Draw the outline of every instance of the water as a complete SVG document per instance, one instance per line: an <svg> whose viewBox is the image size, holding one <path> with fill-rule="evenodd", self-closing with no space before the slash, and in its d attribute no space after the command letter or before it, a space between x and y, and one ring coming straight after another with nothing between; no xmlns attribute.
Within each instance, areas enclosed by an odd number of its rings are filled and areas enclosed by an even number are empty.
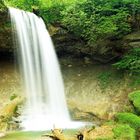
<svg viewBox="0 0 140 140"><path fill-rule="evenodd" d="M15 36L14 34L16 45L19 46L18 52L18 56L24 87L26 95L26 104L23 113L21 117L22 122L21 125L25 130L43 130L52 129L53 127L66 128L74 128L79 127L82 123L76 123L71 121L66 102L63 82L60 69L53 45L51 39L43 21L43 20L32 13L12 8L9 8L11 19L12 25L15 30Z"/></svg>

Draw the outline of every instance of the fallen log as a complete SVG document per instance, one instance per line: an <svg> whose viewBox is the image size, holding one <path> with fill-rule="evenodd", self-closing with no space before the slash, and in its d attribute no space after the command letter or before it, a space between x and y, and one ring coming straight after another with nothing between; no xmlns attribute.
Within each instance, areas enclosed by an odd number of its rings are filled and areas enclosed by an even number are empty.
<svg viewBox="0 0 140 140"><path fill-rule="evenodd" d="M61 129L53 129L52 132L52 134L46 134L41 136L47 139L42 139L45 140L87 140L88 139L89 140L89 133L94 129L88 129L90 130L85 129L77 133L76 135L72 136L66 136Z"/></svg>
<svg viewBox="0 0 140 140"><path fill-rule="evenodd" d="M64 132L60 129L53 129L52 132L52 134L48 134L42 135L42 137L51 138L53 140L67 140L67 139L62 132Z"/></svg>

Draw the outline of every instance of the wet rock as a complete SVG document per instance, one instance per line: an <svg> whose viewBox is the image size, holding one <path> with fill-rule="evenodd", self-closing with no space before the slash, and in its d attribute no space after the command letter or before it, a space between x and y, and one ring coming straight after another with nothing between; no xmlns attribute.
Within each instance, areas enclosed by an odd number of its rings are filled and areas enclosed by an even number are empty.
<svg viewBox="0 0 140 140"><path fill-rule="evenodd" d="M124 37L124 41L125 40L129 42L140 41L140 31L136 32L134 32L130 34L128 34L128 35Z"/></svg>
<svg viewBox="0 0 140 140"><path fill-rule="evenodd" d="M140 48L140 31L136 32L135 32L128 35L124 37L124 42L123 40L124 44L124 47L127 49L136 48Z"/></svg>
<svg viewBox="0 0 140 140"><path fill-rule="evenodd" d="M68 67L72 67L73 66L69 64Z"/></svg>
<svg viewBox="0 0 140 140"><path fill-rule="evenodd" d="M129 47L136 48L140 48L140 41L136 41L138 42L131 42L127 45L129 45Z"/></svg>
<svg viewBox="0 0 140 140"><path fill-rule="evenodd" d="M79 102L83 100L79 98L80 99L75 98L77 99L73 100L69 98L68 103L68 104L70 111L71 117L75 120L82 120L92 122L98 125L100 125L107 120L110 120L115 118L115 114L118 112L120 112L126 110L125 106L129 103L127 100L125 104L124 101L124 95L120 96L116 99L115 96L109 97L107 94L105 98L101 93L99 100L95 96L92 102L90 101L90 97L86 97L88 98L88 102L81 102L81 103ZM128 106L130 106L129 104Z"/></svg>
<svg viewBox="0 0 140 140"><path fill-rule="evenodd" d="M84 41L81 40L72 34L70 33L68 33L67 29L66 29L60 25L56 26L48 25L48 29L50 34L52 38L57 52L59 56L70 55L77 56L81 55L81 47L85 52L85 48L84 45L85 45Z"/></svg>
<svg viewBox="0 0 140 140"><path fill-rule="evenodd" d="M140 113L140 91L135 91L131 93L130 93L128 97L134 108L134 112L135 110L139 115Z"/></svg>
<svg viewBox="0 0 140 140"><path fill-rule="evenodd" d="M49 25L49 27L48 28L53 40L57 51L60 56L73 55L71 56L81 57L85 58L85 63L90 63L90 59L92 63L93 59L102 63L108 63L123 56L125 52L129 49L133 47L140 47L140 31L128 34L121 39L117 40L118 39L101 39L96 42L97 43L91 44L86 44L86 41L82 40L82 39L75 36L66 29L60 25L56 25L56 26Z"/></svg>
<svg viewBox="0 0 140 140"><path fill-rule="evenodd" d="M15 129L13 128L17 127L18 123L17 125L17 121L15 122L13 118L15 116L17 109L20 104L22 104L23 100L21 97L18 97L8 103L1 109L0 114L0 130L5 131L10 129L11 131L11 128Z"/></svg>
<svg viewBox="0 0 140 140"><path fill-rule="evenodd" d="M92 62L89 57L84 57L84 60L85 64L91 64Z"/></svg>
<svg viewBox="0 0 140 140"><path fill-rule="evenodd" d="M113 51L113 49L118 47L119 45L120 47L121 42L120 40L115 41L105 40L99 40L97 43L88 45L86 43L86 41L85 41L80 38L79 38L73 34L68 32L68 30L61 26L62 25L56 26L49 25L48 28L52 38L58 54L60 56L66 56L70 55L76 57L82 57L85 59L85 63L88 64L92 62L92 60L96 60L101 62L103 63L107 63L111 61L120 55L119 53Z"/></svg>
<svg viewBox="0 0 140 140"><path fill-rule="evenodd" d="M0 132L0 138L2 138L6 136L6 133L4 132Z"/></svg>
<svg viewBox="0 0 140 140"><path fill-rule="evenodd" d="M90 138L94 140L102 138L106 139L104 138L109 139L113 137L113 131L112 133L113 126L104 125L100 127L98 127L96 128L85 135L85 139L90 139Z"/></svg>

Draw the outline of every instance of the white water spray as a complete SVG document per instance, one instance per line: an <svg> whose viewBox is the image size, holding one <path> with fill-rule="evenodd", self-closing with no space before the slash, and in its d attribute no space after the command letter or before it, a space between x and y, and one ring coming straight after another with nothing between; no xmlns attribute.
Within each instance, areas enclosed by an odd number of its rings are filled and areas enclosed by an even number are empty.
<svg viewBox="0 0 140 140"><path fill-rule="evenodd" d="M22 115L22 122L21 126L26 130L43 130L52 129L53 126L61 128L72 128L79 127L80 123L71 122L70 118L65 98L64 87L62 78L59 66L57 59L52 42L44 23L42 19L38 17L33 13L27 12L13 8L9 8L11 19L12 25L16 32L15 36L16 40L16 44L19 48L18 54L20 62L20 67L22 71L21 73L23 78L25 90L27 101L24 111Z"/></svg>

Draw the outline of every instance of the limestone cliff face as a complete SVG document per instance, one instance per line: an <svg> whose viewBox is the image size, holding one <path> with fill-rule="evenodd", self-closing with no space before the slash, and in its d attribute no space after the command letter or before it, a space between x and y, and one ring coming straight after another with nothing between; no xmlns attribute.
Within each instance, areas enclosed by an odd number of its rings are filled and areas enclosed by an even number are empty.
<svg viewBox="0 0 140 140"><path fill-rule="evenodd" d="M113 60L121 57L130 49L136 47L140 47L140 31L136 31L125 36L122 39L118 40L97 40L99 41L95 44L89 44L92 46L88 46L85 42L85 41L80 38L78 38L71 33L70 33L65 29L62 27L58 26L54 26L50 25L48 28L52 38L57 51L60 56L70 55L83 57L88 57L92 60L96 60L102 63L107 63Z"/></svg>
<svg viewBox="0 0 140 140"><path fill-rule="evenodd" d="M61 56L70 55L78 56L82 55L82 51L85 51L86 53L86 48L85 44L83 40L78 38L72 34L71 33L67 33L69 32L64 28L60 26L56 26L48 25L48 29L53 41L58 54Z"/></svg>
<svg viewBox="0 0 140 140"><path fill-rule="evenodd" d="M124 47L127 47L128 49L133 48L140 48L140 29L139 31L132 33L124 37Z"/></svg>

